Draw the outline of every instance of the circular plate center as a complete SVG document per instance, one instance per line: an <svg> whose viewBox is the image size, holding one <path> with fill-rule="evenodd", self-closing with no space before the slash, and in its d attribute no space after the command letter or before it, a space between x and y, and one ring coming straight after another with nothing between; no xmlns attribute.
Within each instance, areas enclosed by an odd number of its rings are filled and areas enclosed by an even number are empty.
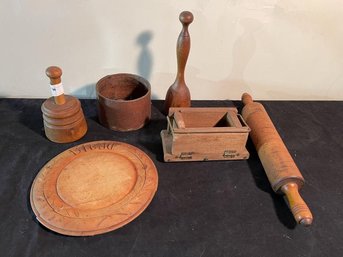
<svg viewBox="0 0 343 257"><path fill-rule="evenodd" d="M102 208L114 204L122 199L131 191L135 184L137 179L137 172L135 166L131 161L119 154L111 153L103 153L100 155L94 152L89 152L69 163L61 172L57 181L57 192L63 201L74 208L85 209Z"/></svg>

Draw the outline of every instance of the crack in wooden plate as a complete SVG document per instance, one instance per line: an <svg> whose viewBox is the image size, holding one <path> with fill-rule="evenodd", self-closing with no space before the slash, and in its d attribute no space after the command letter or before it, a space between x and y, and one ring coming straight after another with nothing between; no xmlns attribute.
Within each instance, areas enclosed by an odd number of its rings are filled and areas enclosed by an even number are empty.
<svg viewBox="0 0 343 257"><path fill-rule="evenodd" d="M158 181L158 176L156 168L153 162L143 151L129 144L113 141L95 141L73 147L63 152L52 159L41 169L32 184L30 196L31 206L39 222L46 227L61 234L76 236L87 236L100 234L120 228L133 220L145 210L151 201L157 189Z"/></svg>

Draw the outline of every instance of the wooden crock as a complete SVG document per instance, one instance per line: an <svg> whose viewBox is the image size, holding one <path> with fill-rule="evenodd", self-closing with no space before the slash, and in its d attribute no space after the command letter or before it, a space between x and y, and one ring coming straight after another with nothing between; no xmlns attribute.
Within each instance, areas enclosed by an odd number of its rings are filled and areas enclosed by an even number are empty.
<svg viewBox="0 0 343 257"><path fill-rule="evenodd" d="M105 126L113 130L120 131L127 131L136 130L143 127L150 119L151 115L151 87L149 82L145 79L137 75L124 73L120 73L106 76L98 81L96 85L96 91L98 103L98 114L100 123Z"/></svg>

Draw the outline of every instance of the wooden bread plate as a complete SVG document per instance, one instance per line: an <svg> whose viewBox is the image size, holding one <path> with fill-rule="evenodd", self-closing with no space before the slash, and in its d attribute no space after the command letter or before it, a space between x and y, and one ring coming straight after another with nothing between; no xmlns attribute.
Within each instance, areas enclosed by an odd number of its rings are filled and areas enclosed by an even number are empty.
<svg viewBox="0 0 343 257"><path fill-rule="evenodd" d="M61 153L48 162L40 171L33 182L30 195L31 206L39 222L48 228L61 234L76 236L86 236L99 234L111 231L121 227L130 222L143 212L151 201L157 189L158 181L157 169L151 159L141 150L128 144L114 141L95 141L73 147Z"/></svg>

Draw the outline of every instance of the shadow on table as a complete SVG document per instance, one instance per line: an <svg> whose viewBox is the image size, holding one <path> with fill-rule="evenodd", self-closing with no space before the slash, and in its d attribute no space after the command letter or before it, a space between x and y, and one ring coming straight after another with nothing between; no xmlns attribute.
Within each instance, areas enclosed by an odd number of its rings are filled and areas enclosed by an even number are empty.
<svg viewBox="0 0 343 257"><path fill-rule="evenodd" d="M269 194L273 202L275 211L278 218L282 224L286 227L290 229L294 229L297 225L290 210L287 205L283 196L275 193L272 189L259 158L257 153L251 140L249 138L247 145L248 150L250 154L250 158L248 160L248 164L256 185L259 189Z"/></svg>
<svg viewBox="0 0 343 257"><path fill-rule="evenodd" d="M77 89L70 94L72 95L79 99L96 99L96 83L92 83L85 85L82 87Z"/></svg>

